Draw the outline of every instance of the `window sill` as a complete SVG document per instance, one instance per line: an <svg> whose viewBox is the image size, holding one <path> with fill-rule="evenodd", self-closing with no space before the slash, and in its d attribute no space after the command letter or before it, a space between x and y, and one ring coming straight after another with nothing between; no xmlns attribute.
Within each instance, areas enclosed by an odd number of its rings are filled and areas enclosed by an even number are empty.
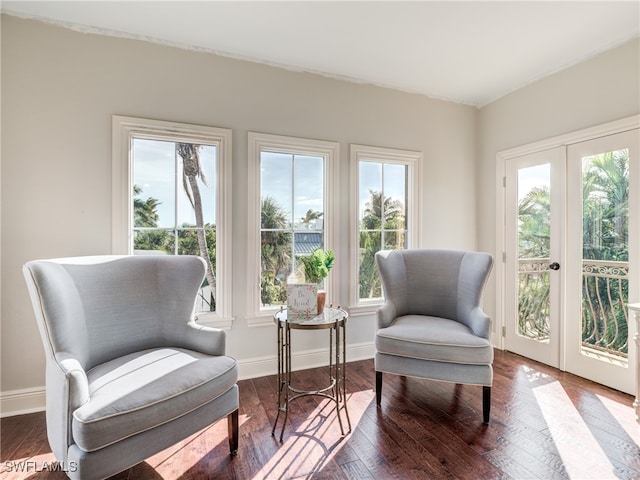
<svg viewBox="0 0 640 480"><path fill-rule="evenodd" d="M349 307L349 312L351 317L367 316L374 315L380 306L382 306L383 302L375 303L365 305L361 305Z"/></svg>
<svg viewBox="0 0 640 480"><path fill-rule="evenodd" d="M221 317L214 313L201 313L196 315L196 321L199 325L221 329L230 330L232 327L233 321L233 317Z"/></svg>

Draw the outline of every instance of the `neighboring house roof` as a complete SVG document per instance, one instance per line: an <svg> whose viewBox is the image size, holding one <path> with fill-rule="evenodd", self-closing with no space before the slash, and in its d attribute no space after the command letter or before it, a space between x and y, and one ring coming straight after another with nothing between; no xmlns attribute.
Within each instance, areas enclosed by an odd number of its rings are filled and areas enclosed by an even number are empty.
<svg viewBox="0 0 640 480"><path fill-rule="evenodd" d="M294 232L294 252L295 256L306 256L311 254L315 249L322 248L323 242L323 232Z"/></svg>

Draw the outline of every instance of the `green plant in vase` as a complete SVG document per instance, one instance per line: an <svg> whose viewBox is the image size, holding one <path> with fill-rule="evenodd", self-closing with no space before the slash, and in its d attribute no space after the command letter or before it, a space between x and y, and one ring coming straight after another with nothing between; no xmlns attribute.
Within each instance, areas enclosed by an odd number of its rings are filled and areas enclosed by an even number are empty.
<svg viewBox="0 0 640 480"><path fill-rule="evenodd" d="M335 261L335 256L332 250L325 251L321 249L316 249L310 256L302 257L300 259L304 267L305 281L308 283L315 283L320 286L322 280L328 276L330 270L333 266ZM325 290L318 290L318 313L322 313L325 302L326 294Z"/></svg>

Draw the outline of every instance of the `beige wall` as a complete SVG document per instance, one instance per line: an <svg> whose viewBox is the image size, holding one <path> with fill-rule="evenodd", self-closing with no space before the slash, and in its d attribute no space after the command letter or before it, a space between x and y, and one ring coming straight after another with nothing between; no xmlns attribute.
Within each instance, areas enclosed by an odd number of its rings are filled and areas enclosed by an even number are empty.
<svg viewBox="0 0 640 480"><path fill-rule="evenodd" d="M478 222L478 249L494 252L496 244L496 154L501 151L628 117L640 113L640 40L636 40L546 78L510 94L480 110L478 116L478 162L477 166ZM485 297L485 309L495 318L495 294L494 283L490 282Z"/></svg>
<svg viewBox="0 0 640 480"><path fill-rule="evenodd" d="M356 84L132 40L84 34L18 18L2 16L2 43L2 240L1 244L2 304L2 394L12 405L41 402L41 389L44 383L44 357L21 272L23 262L37 258L109 253L111 244L111 116L115 114L233 128L233 202L234 326L228 333L229 352L238 358L245 373L253 367L275 369L275 333L271 327L247 328L245 300L246 217L247 131L252 131L337 141L341 147L341 203L345 206L339 220L338 265L332 275L348 274L348 143L419 150L424 154L423 176L424 204L420 206L423 246L472 249L476 247L475 175L476 109L367 85ZM348 334L350 344L366 352L375 331L372 316L351 319ZM303 348L323 348L307 338Z"/></svg>

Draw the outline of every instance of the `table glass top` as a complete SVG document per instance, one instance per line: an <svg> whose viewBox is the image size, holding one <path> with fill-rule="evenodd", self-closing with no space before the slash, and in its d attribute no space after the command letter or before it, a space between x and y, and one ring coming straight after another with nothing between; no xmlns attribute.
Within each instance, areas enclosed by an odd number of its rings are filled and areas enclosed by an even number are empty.
<svg viewBox="0 0 640 480"><path fill-rule="evenodd" d="M291 318L288 318L287 309L282 309L274 314L274 320L281 322L287 322L292 326L306 327L304 326L313 327L330 326L347 319L348 315L347 312L341 308L325 307L322 313L318 314L306 314L302 313L296 314Z"/></svg>

